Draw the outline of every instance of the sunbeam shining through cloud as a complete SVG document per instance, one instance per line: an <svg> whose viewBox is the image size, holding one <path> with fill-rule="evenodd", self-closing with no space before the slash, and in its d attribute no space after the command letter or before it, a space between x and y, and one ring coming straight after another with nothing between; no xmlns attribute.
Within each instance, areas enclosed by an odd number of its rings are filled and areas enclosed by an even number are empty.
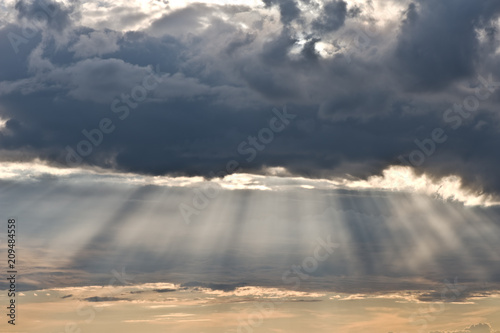
<svg viewBox="0 0 500 333"><path fill-rule="evenodd" d="M500 99L500 2L493 0L208 0L194 1L136 0L130 1L0 0L0 284L1 332L157 332L252 333L256 332L423 333L500 333L500 283L500 125L498 107Z"/></svg>

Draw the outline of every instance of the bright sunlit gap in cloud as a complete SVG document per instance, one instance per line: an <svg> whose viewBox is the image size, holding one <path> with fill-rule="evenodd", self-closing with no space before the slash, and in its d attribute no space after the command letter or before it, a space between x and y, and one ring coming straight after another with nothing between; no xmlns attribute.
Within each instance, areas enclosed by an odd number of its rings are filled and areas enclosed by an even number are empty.
<svg viewBox="0 0 500 333"><path fill-rule="evenodd" d="M492 195L481 193L475 193L474 191L463 188L460 177L454 175L441 178L442 179L433 179L425 174L418 176L414 173L410 167L392 166L383 171L383 175L370 177L366 180L350 181L343 182L348 187L354 189L381 189L395 191L401 191L423 193L438 198L461 202L468 206L481 205L486 206L499 205L500 201Z"/></svg>
<svg viewBox="0 0 500 333"><path fill-rule="evenodd" d="M259 0L199 0L201 1L193 0L182 1L180 0L168 1L172 9L178 8L182 8L194 3L203 3L217 5L243 5L253 7L263 7L263 2Z"/></svg>
<svg viewBox="0 0 500 333"><path fill-rule="evenodd" d="M467 206L487 206L500 205L500 201L493 194L479 193L463 187L460 177L453 175L437 179L430 177L426 174L416 175L410 167L398 166L391 166L383 171L381 175L374 175L365 180L354 179L348 175L344 178L322 179L312 179L293 176L283 166L264 169L266 175L259 175L239 173L231 174L224 177L207 180L200 176L192 177L153 176L130 173L123 173L97 168L75 168L69 169L53 167L38 160L30 163L6 162L0 162L0 180L8 180L23 179L23 181L34 181L48 176L53 177L62 177L67 181L76 183L81 182L99 182L122 183L132 185L147 185L185 187L197 186L209 181L215 183L225 190L256 190L275 191L294 188L313 189L323 189L378 190L396 192L424 194L432 198L460 202Z"/></svg>
<svg viewBox="0 0 500 333"><path fill-rule="evenodd" d="M0 132L4 129L6 128L6 124L8 120L6 119L0 118Z"/></svg>

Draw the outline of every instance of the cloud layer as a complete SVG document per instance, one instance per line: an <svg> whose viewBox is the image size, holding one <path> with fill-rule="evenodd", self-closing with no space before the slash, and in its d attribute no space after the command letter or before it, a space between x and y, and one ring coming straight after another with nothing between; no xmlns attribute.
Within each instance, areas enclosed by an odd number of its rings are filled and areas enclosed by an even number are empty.
<svg viewBox="0 0 500 333"><path fill-rule="evenodd" d="M433 177L457 175L474 191L500 192L498 141L498 42L497 33L500 5L494 0L397 1L279 1L251 2L235 5L202 3L145 5L141 3L48 2L21 0L1 2L8 10L0 22L0 46L4 51L0 63L0 117L4 123L0 130L0 145L3 160L18 161L39 158L61 166L73 166L67 161L136 173L208 176L226 170L228 161L237 160L238 171L258 173L269 167L284 167L292 174L309 177L368 176L379 174L391 165L410 164ZM284 104L293 117L284 130L269 132L274 107L281 111ZM80 161L71 151L79 153Z"/></svg>

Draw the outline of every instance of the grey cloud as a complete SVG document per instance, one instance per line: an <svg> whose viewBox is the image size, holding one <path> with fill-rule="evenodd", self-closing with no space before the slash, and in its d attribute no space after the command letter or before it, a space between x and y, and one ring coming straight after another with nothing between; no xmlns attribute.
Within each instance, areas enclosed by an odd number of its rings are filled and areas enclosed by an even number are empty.
<svg viewBox="0 0 500 333"><path fill-rule="evenodd" d="M377 91L375 87L371 91L362 91L360 92L352 91L348 93L343 93L329 101L327 101L320 105L319 112L320 116L334 120L344 120L350 117L357 118L363 115L369 118L370 114L366 111L373 110L372 116L379 116L384 113L390 113L395 106L395 102L391 100L390 91Z"/></svg>
<svg viewBox="0 0 500 333"><path fill-rule="evenodd" d="M118 34L111 32L102 32L94 31L87 36L85 35L80 35L79 40L69 50L75 52L75 57L79 58L83 58L97 55L101 56L104 54L116 52L120 48L117 44Z"/></svg>
<svg viewBox="0 0 500 333"><path fill-rule="evenodd" d="M215 14L225 13L232 16L243 12L249 12L251 8L244 6L231 5L223 6L212 6L200 3L197 3L165 14L159 19L154 21L147 30L151 35L158 36L169 35L178 36L199 33L208 22L217 21Z"/></svg>
<svg viewBox="0 0 500 333"><path fill-rule="evenodd" d="M136 8L132 7L121 6L113 8L110 12L109 15L113 17L115 21L115 24L119 27L123 27L123 30L128 30L129 27L133 27L136 24L146 20L149 18L149 15L140 11L138 12Z"/></svg>
<svg viewBox="0 0 500 333"><path fill-rule="evenodd" d="M270 65L283 66L289 63L288 52L289 54L290 49L298 40L294 37L289 29L284 28L279 35L275 36L270 40L266 42L263 46L261 56L264 62Z"/></svg>
<svg viewBox="0 0 500 333"><path fill-rule="evenodd" d="M347 15L347 3L342 0L334 0L329 2L328 2L323 5L323 12L321 16L312 23L313 28L320 32L325 33L331 32L337 30L344 25Z"/></svg>
<svg viewBox="0 0 500 333"><path fill-rule="evenodd" d="M28 72L28 65L26 58L41 41L41 35L38 34L24 43L17 45L18 53L15 52L15 49L12 45L9 39L9 35L15 34L18 36L22 37L22 28L17 25L11 24L6 26L0 30L0 48L2 51L2 57L0 57L0 77L3 82L7 82L30 78L32 74Z"/></svg>
<svg viewBox="0 0 500 333"><path fill-rule="evenodd" d="M316 61L319 59L319 55L315 48L316 47L316 43L320 41L322 39L316 38L312 38L305 43L302 50L301 49L301 53L306 60L309 61Z"/></svg>
<svg viewBox="0 0 500 333"><path fill-rule="evenodd" d="M474 2L445 0L438 5L430 1L423 0L410 4L405 14L397 47L396 55L400 65L399 69L404 73L402 77L411 88L421 90L428 90L439 89L459 79L471 76L475 70L475 64L478 60L478 40L475 30L499 15L500 6L497 2L485 0Z"/></svg>
<svg viewBox="0 0 500 333"><path fill-rule="evenodd" d="M130 64L118 59L88 59L77 63L60 71L56 71L50 74L50 79L63 85L68 89L68 95L78 100L87 100L111 104L113 98L122 94L130 93L131 88L142 83L143 78L152 72L152 68L145 68Z"/></svg>
<svg viewBox="0 0 500 333"><path fill-rule="evenodd" d="M32 24L39 25L47 22L50 28L57 31L61 31L71 24L71 20L69 16L73 9L72 7L66 8L59 2L48 0L20 0L16 2L15 8L18 12L18 18L25 18Z"/></svg>
<svg viewBox="0 0 500 333"><path fill-rule="evenodd" d="M266 6L279 5L280 16L281 22L286 25L291 23L294 20L300 17L301 12L296 1L294 0L263 0Z"/></svg>
<svg viewBox="0 0 500 333"><path fill-rule="evenodd" d="M206 16L209 16L215 9L203 4L197 4L168 13L158 20L154 21L149 29L153 35L162 35L166 34L173 35L184 34L188 32L196 32L196 30L202 27L201 19Z"/></svg>

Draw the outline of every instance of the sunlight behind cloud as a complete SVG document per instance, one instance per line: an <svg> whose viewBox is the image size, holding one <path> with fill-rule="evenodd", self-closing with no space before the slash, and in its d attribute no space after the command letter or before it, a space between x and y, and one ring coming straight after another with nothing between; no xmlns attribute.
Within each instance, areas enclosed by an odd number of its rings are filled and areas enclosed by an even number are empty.
<svg viewBox="0 0 500 333"><path fill-rule="evenodd" d="M215 178L207 181L202 176L190 177L154 176L129 173L124 173L98 168L58 168L47 164L39 160L27 163L11 162L0 162L0 180L11 180L20 179L24 182L35 181L49 177L61 178L71 183L88 182L97 182L122 183L130 185L151 185L172 187L197 187L208 182L215 184L226 190L253 190L276 191L295 188L326 190L330 189L373 190L422 194L436 199L460 202L467 206L491 206L500 205L500 200L492 194L478 193L462 186L461 179L457 176L452 175L438 179L432 178L425 174L416 175L410 167L392 166L384 170L381 175L375 175L364 180L354 179L346 174L346 178L320 179L312 179L292 176L284 167L269 168L264 171L269 175L259 175L239 173L227 175L223 178Z"/></svg>
<svg viewBox="0 0 500 333"><path fill-rule="evenodd" d="M471 190L462 187L461 179L457 176L453 175L439 179L433 179L424 174L417 176L410 167L392 166L382 172L382 176L374 176L370 177L366 180L350 181L343 181L346 186L353 189L380 189L394 191L416 192L443 199L461 202L469 206L482 205L486 206L499 205L500 201L492 195L481 193L475 193Z"/></svg>

